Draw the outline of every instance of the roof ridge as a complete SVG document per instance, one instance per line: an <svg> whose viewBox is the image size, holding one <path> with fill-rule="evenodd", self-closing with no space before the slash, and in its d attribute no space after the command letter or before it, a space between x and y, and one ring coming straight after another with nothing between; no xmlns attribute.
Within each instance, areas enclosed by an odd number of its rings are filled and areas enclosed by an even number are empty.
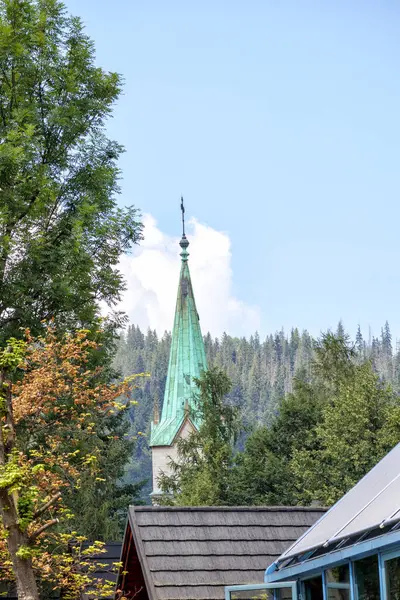
<svg viewBox="0 0 400 600"><path fill-rule="evenodd" d="M300 512L326 512L330 507L294 506L195 506L172 506L130 505L129 508L136 512L219 512Z"/></svg>
<svg viewBox="0 0 400 600"><path fill-rule="evenodd" d="M268 553L263 554L258 551L252 553L239 551L234 553L230 552L222 552L218 553L214 552L202 553L191 554L177 553L174 554L170 553L168 555L169 558L176 557L188 558L193 557L233 557L239 556L244 557L258 557L262 556L275 557L281 556L279 552L268 551ZM147 552L146 556L151 558L160 557L165 557L167 554L157 552L153 553Z"/></svg>
<svg viewBox="0 0 400 600"><path fill-rule="evenodd" d="M292 538L287 539L283 539L275 537L271 538L260 537L248 538L236 538L220 537L212 539L208 537L204 539L195 538L182 538L178 539L170 538L142 538L144 542L152 543L163 542L161 543L187 544L188 542L193 543L205 543L218 542L216 543L225 542L231 542L235 543L240 542L289 542Z"/></svg>
<svg viewBox="0 0 400 600"><path fill-rule="evenodd" d="M190 587L225 587L226 584L222 583L224 582L219 582L215 583L213 582L197 583L186 582L182 583L178 583L170 584L172 583L160 584L154 584L156 588L160 588L171 587L175 588Z"/></svg>
<svg viewBox="0 0 400 600"><path fill-rule="evenodd" d="M243 523L238 522L234 523L228 523L218 524L218 527L223 528L234 528L236 529L240 527L245 528L260 528L269 529L273 527L276 528L288 528L286 527L303 528L308 525L300 524L283 523L267 524L261 524L252 522L250 523ZM156 527L162 529L180 529L187 528L191 529L196 528L202 529L206 528L214 529L216 525L200 523L192 523L188 524L176 523L156 523L158 524L147 525L139 524L139 527Z"/></svg>
<svg viewBox="0 0 400 600"><path fill-rule="evenodd" d="M150 569L150 572L155 573L185 572L190 573L200 573L205 571L210 572L222 572L222 573L239 571L248 572L250 568L246 567L236 567L234 568L200 568L202 569L196 568L192 569L184 568L174 569L170 568L166 569ZM259 568L250 569L256 571L265 572L265 567ZM271 556L270 554L265 556Z"/></svg>

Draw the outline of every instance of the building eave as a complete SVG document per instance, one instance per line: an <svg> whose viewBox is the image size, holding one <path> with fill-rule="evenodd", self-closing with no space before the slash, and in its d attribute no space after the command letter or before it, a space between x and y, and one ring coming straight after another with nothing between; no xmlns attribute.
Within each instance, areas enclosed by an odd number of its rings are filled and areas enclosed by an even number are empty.
<svg viewBox="0 0 400 600"><path fill-rule="evenodd" d="M310 559L291 567L290 566L280 569L278 561L271 564L267 569L265 573L265 583L271 583L300 577L311 574L322 569L333 567L338 564L351 560L359 559L367 555L376 553L379 550L388 550L393 546L400 544L400 531L397 530L366 541L362 541L347 548L335 550L329 553L314 559Z"/></svg>
<svg viewBox="0 0 400 600"><path fill-rule="evenodd" d="M161 429L157 434L153 436L150 440L149 447L171 447L176 441L183 429L186 423L188 423L192 426L194 430L198 430L199 427L191 417L183 414L181 418L176 420L176 423L171 423L166 426L168 432L168 436L162 434L166 432Z"/></svg>
<svg viewBox="0 0 400 600"><path fill-rule="evenodd" d="M128 508L128 523L131 529L133 540L137 549L137 553L142 571L149 600L158 600L158 596L151 576L151 572L147 561L147 557L144 546L143 540L142 540L139 528L133 516L136 507L132 506Z"/></svg>

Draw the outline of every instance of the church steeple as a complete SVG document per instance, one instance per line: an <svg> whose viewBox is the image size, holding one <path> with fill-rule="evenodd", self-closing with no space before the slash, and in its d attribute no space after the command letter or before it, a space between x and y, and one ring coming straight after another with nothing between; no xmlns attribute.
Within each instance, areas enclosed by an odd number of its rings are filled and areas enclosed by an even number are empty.
<svg viewBox="0 0 400 600"><path fill-rule="evenodd" d="M181 200L182 222L182 237L180 241L181 251L180 255L182 259L171 345L167 379L161 417L158 423L153 421L151 428L150 447L163 446L172 446L186 421L190 419L192 425L198 429L199 425L196 416L191 409L195 407L196 386L192 378L198 378L207 367L203 338L201 332L190 275L188 263L189 254L187 250L189 245L185 232L185 211L182 197Z"/></svg>

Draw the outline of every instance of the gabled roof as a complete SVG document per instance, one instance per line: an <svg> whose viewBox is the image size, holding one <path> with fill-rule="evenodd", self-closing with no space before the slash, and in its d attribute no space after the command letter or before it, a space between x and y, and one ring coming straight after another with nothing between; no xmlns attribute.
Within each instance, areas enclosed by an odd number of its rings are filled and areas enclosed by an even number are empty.
<svg viewBox="0 0 400 600"><path fill-rule="evenodd" d="M354 544L368 536L369 539L389 531L400 522L400 443L391 451L344 496L313 526L279 557L276 566L288 566L293 564L296 558L303 560L325 553Z"/></svg>
<svg viewBox="0 0 400 600"><path fill-rule="evenodd" d="M199 378L202 372L207 369L207 365L203 339L189 271L187 247L189 243L184 233L180 243L182 250L180 255L182 259L173 329L166 385L160 422L151 424L150 446L167 446L171 445L185 418L185 410L195 407L197 387L193 378ZM200 427L194 410L191 417L196 427Z"/></svg>
<svg viewBox="0 0 400 600"><path fill-rule="evenodd" d="M296 539L323 514L323 509L317 508L283 507L147 507L130 507L123 556L124 569L130 573L125 577L125 584L120 578L119 587L123 588L126 595L137 593L142 588L140 581L144 580L149 600L222 600L224 596L224 586L251 583L263 583L265 568L272 562ZM139 600L146 597L137 595Z"/></svg>

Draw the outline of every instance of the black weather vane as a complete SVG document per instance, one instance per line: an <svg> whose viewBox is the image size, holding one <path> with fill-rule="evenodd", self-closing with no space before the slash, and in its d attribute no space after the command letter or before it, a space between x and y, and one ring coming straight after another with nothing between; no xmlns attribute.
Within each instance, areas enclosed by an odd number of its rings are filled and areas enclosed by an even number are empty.
<svg viewBox="0 0 400 600"><path fill-rule="evenodd" d="M181 205L182 219L183 237L185 237L185 211L183 199L183 196L181 196Z"/></svg>

